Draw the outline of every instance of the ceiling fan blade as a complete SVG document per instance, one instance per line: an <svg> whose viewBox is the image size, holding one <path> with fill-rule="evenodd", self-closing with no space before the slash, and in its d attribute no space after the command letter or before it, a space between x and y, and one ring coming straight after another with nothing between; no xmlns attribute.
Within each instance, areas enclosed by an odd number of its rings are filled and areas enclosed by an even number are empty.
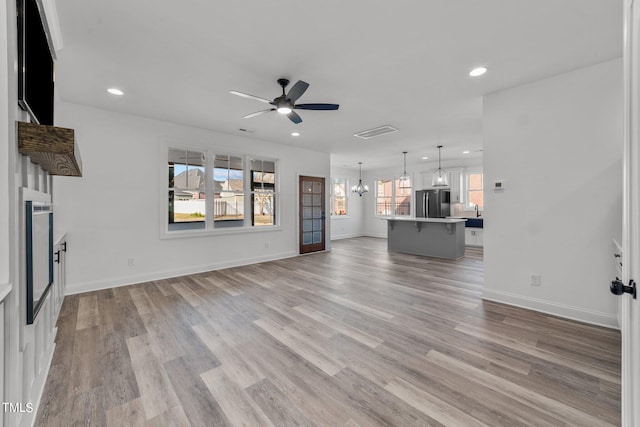
<svg viewBox="0 0 640 427"><path fill-rule="evenodd" d="M242 97L250 99L254 99L263 102L268 103L273 102L266 99L252 95L237 91L233 90L229 92L229 93Z"/></svg>
<svg viewBox="0 0 640 427"><path fill-rule="evenodd" d="M308 103L310 104L298 104L294 106L295 109L318 110L338 110L339 106L338 104L313 103Z"/></svg>
<svg viewBox="0 0 640 427"><path fill-rule="evenodd" d="M286 97L286 98L291 100L291 102L295 102L298 98L302 96L309 86L309 84L301 80L299 80L299 81L295 83L293 87L291 88Z"/></svg>
<svg viewBox="0 0 640 427"><path fill-rule="evenodd" d="M267 109L259 111L243 116L243 118L251 118L262 114L267 112L274 111L275 111L275 108L270 108L272 109Z"/></svg>
<svg viewBox="0 0 640 427"><path fill-rule="evenodd" d="M302 120L300 116L296 113L293 111L291 111L291 112L287 114L287 116L294 124L298 124L302 122Z"/></svg>

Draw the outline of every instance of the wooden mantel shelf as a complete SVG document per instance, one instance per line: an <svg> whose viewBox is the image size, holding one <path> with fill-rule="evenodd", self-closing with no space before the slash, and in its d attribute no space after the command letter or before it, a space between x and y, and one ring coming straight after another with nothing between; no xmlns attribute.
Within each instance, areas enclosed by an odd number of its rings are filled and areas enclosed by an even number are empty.
<svg viewBox="0 0 640 427"><path fill-rule="evenodd" d="M82 176L82 170L81 161L77 145L75 142L74 130L65 128L22 122L17 122L17 129L18 149L21 154L29 156L32 162L38 164L51 175L74 176Z"/></svg>

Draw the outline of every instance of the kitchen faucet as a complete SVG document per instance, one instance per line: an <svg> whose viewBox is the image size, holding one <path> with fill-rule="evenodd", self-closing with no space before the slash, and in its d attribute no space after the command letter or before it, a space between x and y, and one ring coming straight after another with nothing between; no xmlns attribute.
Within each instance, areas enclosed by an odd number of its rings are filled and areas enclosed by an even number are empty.
<svg viewBox="0 0 640 427"><path fill-rule="evenodd" d="M476 217L480 217L481 216L479 210L478 204L475 204Z"/></svg>

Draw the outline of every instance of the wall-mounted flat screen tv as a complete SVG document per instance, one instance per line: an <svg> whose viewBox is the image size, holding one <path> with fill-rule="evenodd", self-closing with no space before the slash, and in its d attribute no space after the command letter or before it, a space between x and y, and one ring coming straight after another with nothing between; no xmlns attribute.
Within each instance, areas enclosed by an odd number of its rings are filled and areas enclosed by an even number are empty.
<svg viewBox="0 0 640 427"><path fill-rule="evenodd" d="M54 66L52 45L49 40L40 9L36 0L17 0L18 34L18 101L21 108L29 113L33 122L46 125L53 125L54 111Z"/></svg>

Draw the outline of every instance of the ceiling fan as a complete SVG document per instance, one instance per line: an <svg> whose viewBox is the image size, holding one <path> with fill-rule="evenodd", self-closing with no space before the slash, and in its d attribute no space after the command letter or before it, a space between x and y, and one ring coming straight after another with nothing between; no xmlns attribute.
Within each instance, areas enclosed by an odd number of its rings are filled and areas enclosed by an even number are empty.
<svg viewBox="0 0 640 427"><path fill-rule="evenodd" d="M301 117L293 109L316 110L338 110L339 104L314 103L304 104L294 104L302 96L309 86L309 84L301 80L294 84L287 94L285 90L289 83L289 79L281 78L276 81L282 88L282 95L276 98L272 101L263 98L233 90L229 93L239 96L264 102L272 105L273 107L243 116L243 118L250 118L267 112L276 111L281 114L286 115L294 124L298 124L302 122Z"/></svg>

